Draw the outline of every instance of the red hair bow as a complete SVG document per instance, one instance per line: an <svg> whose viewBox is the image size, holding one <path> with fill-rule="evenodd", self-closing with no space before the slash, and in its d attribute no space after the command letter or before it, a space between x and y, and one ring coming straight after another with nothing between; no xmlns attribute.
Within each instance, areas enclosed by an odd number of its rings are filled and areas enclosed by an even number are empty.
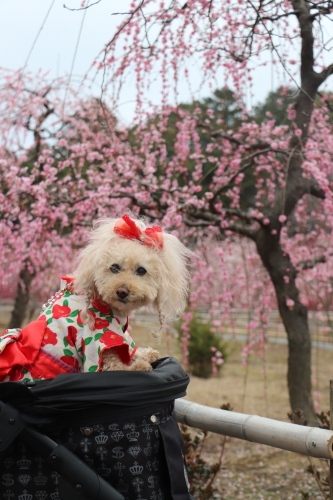
<svg viewBox="0 0 333 500"><path fill-rule="evenodd" d="M153 226L146 228L143 232L129 216L125 214L116 223L114 227L114 232L118 235L124 238L132 240L137 240L146 245L152 248L156 248L163 249L163 239L162 228L159 226Z"/></svg>

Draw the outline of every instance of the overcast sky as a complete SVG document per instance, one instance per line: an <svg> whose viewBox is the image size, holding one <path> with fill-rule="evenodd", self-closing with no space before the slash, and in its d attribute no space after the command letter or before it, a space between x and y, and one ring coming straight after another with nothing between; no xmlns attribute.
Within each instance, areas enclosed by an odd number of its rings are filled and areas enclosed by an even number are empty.
<svg viewBox="0 0 333 500"><path fill-rule="evenodd" d="M126 12L131 0L102 0L85 11L71 11L63 7L64 3L69 8L80 8L81 0L0 0L0 67L16 69L23 67L33 46L34 47L28 61L27 70L34 72L49 71L50 78L68 75L71 69L83 17L86 11L73 71L73 81L79 81L89 68L91 63L111 37L121 18L112 14L118 12ZM269 68L259 72L255 84L255 95L254 102L247 102L248 107L265 98L267 94L279 82L272 75ZM126 121L130 120L132 104L127 101L133 101L133 91L129 81L122 102L119 107L121 118ZM187 89L181 90L181 99L186 101ZM95 83L96 96L100 93L99 81ZM201 97L209 94L209 88L203 90ZM51 8L46 22L45 18L50 8ZM97 0L89 0L92 5Z"/></svg>
<svg viewBox="0 0 333 500"><path fill-rule="evenodd" d="M63 7L64 3L69 8L79 8L81 2L77 0L0 0L0 66L15 69L24 65L35 40L39 32L39 36L28 62L28 69L33 71L50 70L51 77L62 76L70 71L82 21L85 11L71 11ZM120 20L119 16L112 16L112 12L126 11L129 0L102 0L101 2L87 9L74 68L74 74L83 75L94 58L109 39ZM51 6L51 10L41 32L40 31L46 16ZM96 0L91 0L91 5Z"/></svg>

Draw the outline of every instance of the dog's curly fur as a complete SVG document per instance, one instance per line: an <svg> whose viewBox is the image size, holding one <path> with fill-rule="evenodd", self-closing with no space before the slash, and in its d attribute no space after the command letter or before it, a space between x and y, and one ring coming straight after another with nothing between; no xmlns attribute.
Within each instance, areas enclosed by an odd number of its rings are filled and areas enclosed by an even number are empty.
<svg viewBox="0 0 333 500"><path fill-rule="evenodd" d="M163 248L152 248L135 240L126 239L114 233L114 227L118 219L101 219L94 227L88 244L80 254L78 267L74 275L75 291L79 293L84 293L86 298L86 307L83 313L84 321L89 325L90 317L87 312L93 298L98 298L110 306L115 313L124 317L134 310L144 306L152 306L158 312L161 329L166 318L171 318L180 314L185 308L189 282L189 268L188 264L191 253L174 235L163 232ZM120 360L112 350L106 352L103 358L103 371L122 369L147 371L151 369L150 363L158 359L158 352L150 348L138 348L129 367L122 364ZM135 220L136 225L143 231L147 228L142 220ZM119 296L119 290L123 291L124 298Z"/></svg>

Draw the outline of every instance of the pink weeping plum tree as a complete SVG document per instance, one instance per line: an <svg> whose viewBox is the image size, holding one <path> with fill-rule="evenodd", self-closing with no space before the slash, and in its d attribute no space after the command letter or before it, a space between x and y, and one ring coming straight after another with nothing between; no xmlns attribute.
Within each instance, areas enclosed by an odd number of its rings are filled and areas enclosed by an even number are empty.
<svg viewBox="0 0 333 500"><path fill-rule="evenodd" d="M140 165L134 176L139 187L131 192L132 200L141 203L141 212L166 224L193 228L193 237L202 244L210 236L222 240L222 245L208 245L206 251L214 261L216 269L209 275L207 265L200 278L212 308L214 303L223 312L230 303L230 293L220 293L226 266L227 246L239 246L242 239L248 240L248 261L256 253L265 272L259 286L264 299L266 287L274 289L276 302L287 333L289 347L288 370L288 385L292 409L301 408L308 421L314 424L315 418L311 393L311 341L307 310L309 295L302 293L311 280L321 303L331 295L332 257L332 131L330 102L327 95L318 93L333 72L330 36L333 2L304 0L280 1L263 0L259 2L226 0L154 1L132 1L128 12L95 63L96 70L103 73L102 94L118 97L130 73L135 77L137 126L134 134ZM241 125L234 131L208 108L204 117L198 108L188 111L168 106L169 95L173 92L176 102L181 83L188 81L190 101L194 66L196 79L212 88L229 86L241 97L251 90L254 68L267 63L267 51L272 61L297 89L288 113L289 126L277 126L273 119L259 125L249 120L245 109ZM177 132L171 156L166 148L165 135L170 111L177 114ZM157 87L160 91L159 120L150 123L149 112L154 106L149 100L150 91ZM245 178L252 178L256 193L245 204L242 198ZM250 286L252 298L259 284L252 273ZM203 133L206 141L199 140Z"/></svg>
<svg viewBox="0 0 333 500"><path fill-rule="evenodd" d="M175 232L196 251L189 311L185 316L183 345L186 354L190 314L199 306L207 306L213 318L212 327L222 331L234 308L249 308L255 312L249 324L250 341L244 352L245 357L252 349L263 350L269 310L278 308L288 337L288 385L291 409L302 409L310 425L316 423L312 397L311 366L311 338L308 320L308 308L320 310L332 307L332 232L333 220L332 189L333 143L331 98L326 86L333 70L330 35L333 1L289 1L173 0L169 1L133 0L127 13L122 12L117 29L90 68L103 80L99 99L79 100L76 94L69 91L65 107L63 101L63 81L50 83L17 73L4 72L1 81L0 165L2 186L0 239L5 263L1 272L2 294L11 289L18 302L11 321L31 292L42 294L54 284L54 279L72 266L76 251L85 241L87 227L99 216L118 215L128 209ZM251 93L256 68L262 67L265 75L270 73L268 61L285 80L285 94L291 85L296 87L284 126L269 117L258 125L243 104ZM195 90L211 92L217 88L231 88L238 101L240 112L237 127L215 109L199 106ZM128 127L116 121L117 108L129 80L135 81L135 123ZM185 84L188 90L187 99L191 106L178 105ZM175 127L170 145L170 123Z"/></svg>
<svg viewBox="0 0 333 500"><path fill-rule="evenodd" d="M67 84L62 81L47 82L44 77L24 76L20 71L15 73L4 71L1 76L0 97L1 102L0 139L1 218L0 235L2 256L0 296L16 298L9 327L19 327L26 315L30 294L43 301L59 283L60 275L72 271L77 250L87 241L87 230L91 228L93 220L113 213L125 211L130 202L125 199L117 200L117 208L113 210L114 202L110 195L116 182L113 176L114 170L126 170L117 167L121 155L131 157L129 149L122 137L121 130L115 130L115 119L110 115L102 114L96 100L79 101L69 93L67 100L68 115L64 115L63 95Z"/></svg>

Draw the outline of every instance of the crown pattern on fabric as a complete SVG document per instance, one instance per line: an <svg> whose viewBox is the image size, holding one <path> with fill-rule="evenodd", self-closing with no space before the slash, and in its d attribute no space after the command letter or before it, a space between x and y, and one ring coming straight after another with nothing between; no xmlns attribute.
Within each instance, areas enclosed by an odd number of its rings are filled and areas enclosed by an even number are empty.
<svg viewBox="0 0 333 500"><path fill-rule="evenodd" d="M17 465L18 465L20 469L28 469L30 467L31 463L31 461L25 458L27 457L23 456L21 460L17 461Z"/></svg>
<svg viewBox="0 0 333 500"><path fill-rule="evenodd" d="M127 439L131 442L137 441L139 437L139 432L135 431L132 432L127 434L126 435Z"/></svg>
<svg viewBox="0 0 333 500"><path fill-rule="evenodd" d="M117 490L121 493L127 493L129 489L129 485L123 482L125 481L121 480L120 480L117 486Z"/></svg>
<svg viewBox="0 0 333 500"><path fill-rule="evenodd" d="M142 474L143 468L143 466L139 466L138 463L139 462L134 462L134 465L131 467L129 469L132 475L138 475Z"/></svg>
<svg viewBox="0 0 333 500"><path fill-rule="evenodd" d="M111 469L105 466L104 462L102 465L102 466L97 469L98 473L102 476L109 476L111 472Z"/></svg>
<svg viewBox="0 0 333 500"><path fill-rule="evenodd" d="M22 495L20 495L18 496L18 500L32 500L33 496L34 495L28 494L26 490L24 490Z"/></svg>
<svg viewBox="0 0 333 500"><path fill-rule="evenodd" d="M34 482L35 482L37 486L41 486L45 485L48 479L47 477L43 475L41 471L39 471L37 477L34 478Z"/></svg>
<svg viewBox="0 0 333 500"><path fill-rule="evenodd" d="M95 439L96 443L102 445L100 444L105 444L107 442L108 438L108 436L104 434L101 434L95 437Z"/></svg>
<svg viewBox="0 0 333 500"><path fill-rule="evenodd" d="M85 455L84 458L84 462L91 467L93 467L94 463L94 461L92 459L88 458L88 455Z"/></svg>

